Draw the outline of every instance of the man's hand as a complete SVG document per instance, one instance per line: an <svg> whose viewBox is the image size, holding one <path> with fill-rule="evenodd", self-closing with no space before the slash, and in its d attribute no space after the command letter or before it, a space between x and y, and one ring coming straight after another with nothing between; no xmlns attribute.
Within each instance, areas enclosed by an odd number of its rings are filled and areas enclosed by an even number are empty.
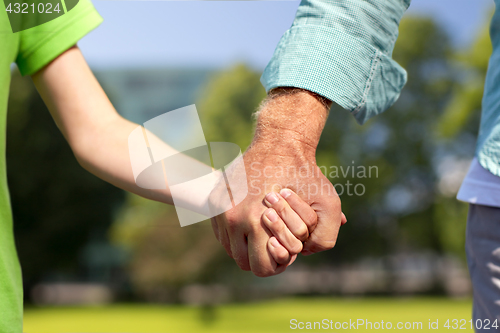
<svg viewBox="0 0 500 333"><path fill-rule="evenodd" d="M329 104L320 97L307 91L295 89L281 89L272 93L268 101L259 113L255 137L251 146L244 155L249 193L245 200L231 210L213 219L214 232L227 251L242 269L251 270L258 276L270 276L280 273L286 269L288 263L293 259L297 248L288 248L289 258L278 263L274 260L267 246L272 233L267 227L262 215L266 209L264 198L266 194L273 191L278 192L283 188L291 189L313 208L317 215L317 228L314 213L309 217L301 217L304 222L287 218L285 209L276 212L287 222L287 227L299 240L305 241L302 254L310 254L332 248L335 244L342 217L339 198L333 186L316 165L315 154L318 141L326 120Z"/></svg>

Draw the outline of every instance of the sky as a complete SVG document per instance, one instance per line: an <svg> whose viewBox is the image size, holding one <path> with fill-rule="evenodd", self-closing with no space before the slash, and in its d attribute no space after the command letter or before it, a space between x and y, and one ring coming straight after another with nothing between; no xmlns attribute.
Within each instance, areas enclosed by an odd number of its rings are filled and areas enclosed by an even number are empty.
<svg viewBox="0 0 500 333"><path fill-rule="evenodd" d="M89 64L95 69L117 68L172 67L224 68L237 62L244 62L257 69L263 69L271 57L280 38L292 23L299 1L144 1L94 0L93 3L105 20L103 24L78 43ZM463 46L470 42L479 28L486 23L489 11L494 7L493 0L413 0L407 14L431 15L449 32L456 46Z"/></svg>

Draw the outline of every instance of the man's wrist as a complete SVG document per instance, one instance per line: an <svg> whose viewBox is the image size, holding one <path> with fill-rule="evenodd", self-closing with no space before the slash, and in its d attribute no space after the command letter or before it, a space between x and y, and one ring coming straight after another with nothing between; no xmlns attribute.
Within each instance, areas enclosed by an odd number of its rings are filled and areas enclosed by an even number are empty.
<svg viewBox="0 0 500 333"><path fill-rule="evenodd" d="M292 87L278 87L269 91L268 96L269 99L274 99L286 96L290 97L293 95L297 95L304 94L308 95L312 97L322 104L322 106L328 109L331 107L332 103L329 99L311 91L305 89Z"/></svg>
<svg viewBox="0 0 500 333"><path fill-rule="evenodd" d="M270 149L274 150L302 152L307 155L312 155L313 159L331 104L330 101L318 95L306 90L294 88L278 88L271 91L261 107L257 115L257 123L255 136L252 145L268 145Z"/></svg>

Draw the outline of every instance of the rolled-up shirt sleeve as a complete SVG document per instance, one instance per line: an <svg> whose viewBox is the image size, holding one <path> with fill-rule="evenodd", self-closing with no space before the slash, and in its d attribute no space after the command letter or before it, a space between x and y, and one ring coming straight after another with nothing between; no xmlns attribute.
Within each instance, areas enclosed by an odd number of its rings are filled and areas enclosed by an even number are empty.
<svg viewBox="0 0 500 333"><path fill-rule="evenodd" d="M392 53L398 34L399 23L411 0L303 0L299 7L292 27L285 32L262 76L261 81L267 91L280 87L294 87L309 90L329 99L351 112L360 124L390 107L398 98L407 78L406 71L392 59Z"/></svg>

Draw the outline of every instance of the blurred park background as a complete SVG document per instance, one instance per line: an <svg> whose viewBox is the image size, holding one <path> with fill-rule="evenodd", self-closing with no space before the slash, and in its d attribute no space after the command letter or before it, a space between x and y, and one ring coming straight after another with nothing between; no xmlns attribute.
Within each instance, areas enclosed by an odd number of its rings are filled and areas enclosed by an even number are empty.
<svg viewBox="0 0 500 333"><path fill-rule="evenodd" d="M127 194L84 171L78 164L29 79L21 77L14 67L8 115L7 159L17 247L23 270L26 332L272 332L288 330L290 318L306 321L328 319L422 320L426 329L427 319L470 319L471 291L464 251L467 205L454 199L473 156L479 121L484 78L491 52L488 26L493 8L493 1L464 0L442 1L415 0L402 22L393 57L408 71L409 80L398 102L385 113L361 127L348 112L335 108L331 112L317 152L318 165L328 168L377 166L377 177L339 177L327 171L332 183L362 184L363 195L341 194L343 209L349 221L342 229L334 250L298 259L283 275L262 279L240 270L214 238L209 221L181 229L174 208ZM136 2L94 2L107 22L79 44L117 110L128 119L141 123L165 112L196 103L207 141L237 142L243 150L249 145L253 130L252 114L266 94L258 79L281 34L289 27L299 2ZM212 34L214 44L185 41L187 34ZM166 14L154 30L148 15ZM178 31L161 25L170 19L179 21ZM133 15L141 16L131 29L129 20ZM248 37L237 33L253 26Z"/></svg>

